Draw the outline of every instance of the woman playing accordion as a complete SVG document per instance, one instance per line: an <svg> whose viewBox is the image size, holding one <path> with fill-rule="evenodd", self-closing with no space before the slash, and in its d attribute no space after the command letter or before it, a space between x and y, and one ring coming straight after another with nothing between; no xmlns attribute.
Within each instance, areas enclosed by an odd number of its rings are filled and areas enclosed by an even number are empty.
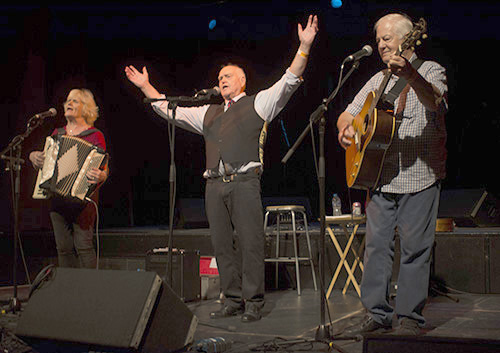
<svg viewBox="0 0 500 353"><path fill-rule="evenodd" d="M94 123L98 116L98 109L93 94L87 89L72 89L64 103L64 114L67 122L65 126L54 130L50 137L58 144L55 156L46 156L44 151L32 151L29 157L35 169L44 169L45 158L53 158L53 175L50 181L51 187L46 187L50 196L50 216L53 228L57 249L59 267L74 267L95 268L97 261L93 243L93 228L96 217L96 207L99 187L107 180L108 173L105 137L101 131L93 127ZM88 154L82 158L82 152L87 149L102 156L101 160L92 161L85 167L83 176L80 172ZM74 184L85 185L84 191L73 191ZM41 193L36 189L43 187L37 183L34 196ZM72 184L66 188L60 184Z"/></svg>

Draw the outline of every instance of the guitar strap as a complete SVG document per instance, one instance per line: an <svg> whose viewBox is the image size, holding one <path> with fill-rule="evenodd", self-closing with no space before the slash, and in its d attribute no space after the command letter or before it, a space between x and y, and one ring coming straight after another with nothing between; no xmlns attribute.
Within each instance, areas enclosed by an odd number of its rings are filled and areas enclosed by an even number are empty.
<svg viewBox="0 0 500 353"><path fill-rule="evenodd" d="M381 100L383 105L386 106L390 107L394 107L394 102L400 94L403 89L406 85L407 83L406 79L400 78L398 80L391 90L382 96ZM412 63L413 68L416 70L421 66L424 61L423 59L417 58Z"/></svg>

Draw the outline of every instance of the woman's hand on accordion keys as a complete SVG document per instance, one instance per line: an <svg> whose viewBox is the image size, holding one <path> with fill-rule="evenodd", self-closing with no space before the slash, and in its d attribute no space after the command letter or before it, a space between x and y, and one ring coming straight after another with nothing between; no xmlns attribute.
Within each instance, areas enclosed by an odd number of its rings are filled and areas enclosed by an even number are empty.
<svg viewBox="0 0 500 353"><path fill-rule="evenodd" d="M102 183L107 179L107 171L96 168L91 168L87 173L87 178L91 184L95 184Z"/></svg>
<svg viewBox="0 0 500 353"><path fill-rule="evenodd" d="M29 156L29 158L33 165L35 169L41 169L43 166L45 158L45 153L42 151L32 151Z"/></svg>

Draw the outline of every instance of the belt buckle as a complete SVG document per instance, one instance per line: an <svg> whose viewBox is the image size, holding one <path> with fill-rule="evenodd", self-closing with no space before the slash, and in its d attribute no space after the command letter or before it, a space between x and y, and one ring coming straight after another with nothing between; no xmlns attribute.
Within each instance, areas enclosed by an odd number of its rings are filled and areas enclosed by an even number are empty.
<svg viewBox="0 0 500 353"><path fill-rule="evenodd" d="M228 183L234 180L233 179L234 174L230 175L224 175L223 174L222 179L224 183Z"/></svg>

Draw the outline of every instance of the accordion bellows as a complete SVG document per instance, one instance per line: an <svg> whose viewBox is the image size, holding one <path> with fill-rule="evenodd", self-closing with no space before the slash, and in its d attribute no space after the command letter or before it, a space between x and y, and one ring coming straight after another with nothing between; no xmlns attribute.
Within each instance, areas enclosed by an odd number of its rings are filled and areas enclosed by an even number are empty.
<svg viewBox="0 0 500 353"><path fill-rule="evenodd" d="M107 155L103 150L80 138L73 136L64 135L57 137L47 136L44 148L45 156L45 160L43 166L39 171L33 195L34 199L44 199L49 197L50 193L54 193L64 197L72 197L84 200L88 197L95 191L97 184L90 184L86 176L87 172L91 169L101 167L104 162Z"/></svg>

